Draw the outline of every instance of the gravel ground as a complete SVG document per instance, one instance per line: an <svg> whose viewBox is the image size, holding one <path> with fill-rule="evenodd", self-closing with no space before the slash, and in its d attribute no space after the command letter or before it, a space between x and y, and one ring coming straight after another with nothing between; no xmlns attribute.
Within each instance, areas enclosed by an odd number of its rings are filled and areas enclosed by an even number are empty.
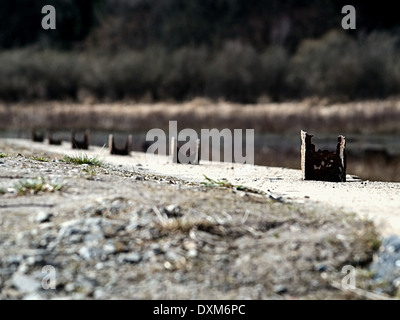
<svg viewBox="0 0 400 320"><path fill-rule="evenodd" d="M381 238L372 222L331 203L314 201L310 183L304 182L307 199L292 191L296 189L294 182L301 183L296 170L242 166L235 164L215 164L203 163L199 166L165 164L165 159L145 159L144 155L134 154L130 157L112 157L97 149L85 153L89 156L96 155L105 161L102 166L80 165L61 161L66 153L77 156L77 151L69 151L67 145L56 147L24 141L2 140L0 150L5 157L0 158L0 298L7 299L308 299L366 298L370 291L378 292L382 298L384 294L397 294L397 285L392 276L383 281L390 271L380 274L383 256L376 256ZM341 271L344 265L355 265L357 273L357 290L345 290L339 286L344 275ZM370 188L372 184L355 181L344 184L318 183L319 192L339 188ZM55 289L46 289L46 270L55 270ZM384 241L381 252L398 252L394 236L389 244ZM204 179L203 173L221 183L215 184ZM249 188L235 188L226 181ZM373 260L377 269L368 268Z"/></svg>
<svg viewBox="0 0 400 320"><path fill-rule="evenodd" d="M158 156L147 156L140 152L132 152L130 157L108 155L108 149L93 146L90 150L83 152L87 155L97 157L106 162L127 170L134 170L144 173L170 176L190 182L199 183L204 181L204 174L215 180L226 180L235 185L244 185L271 194L276 197L280 197L287 202L311 206L320 205L331 207L335 210L340 210L350 213L355 213L361 217L373 221L382 235L386 237L393 235L400 236L400 183L373 181L363 181L353 175L349 172L346 183L337 183L317 181L302 181L301 176L301 170L273 167L245 165L234 163L221 163L202 161L200 166L171 164L166 157ZM5 145L21 148L32 154L39 152L51 152L63 155L75 156L83 153L70 149L70 143L65 142L62 146L50 146L45 143L33 143L27 140L19 139L3 139Z"/></svg>

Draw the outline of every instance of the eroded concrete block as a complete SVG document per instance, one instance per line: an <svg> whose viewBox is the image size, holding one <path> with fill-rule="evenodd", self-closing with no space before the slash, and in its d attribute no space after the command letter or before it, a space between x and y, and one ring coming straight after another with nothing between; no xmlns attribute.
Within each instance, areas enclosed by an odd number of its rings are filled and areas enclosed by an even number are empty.
<svg viewBox="0 0 400 320"><path fill-rule="evenodd" d="M43 142L44 140L44 134L40 132L38 132L34 129L32 129L31 132L31 140L35 142Z"/></svg>
<svg viewBox="0 0 400 320"><path fill-rule="evenodd" d="M72 149L77 149L88 150L89 148L89 138L90 132L89 130L85 130L84 136L82 141L77 140L75 137L75 131L72 131L71 138Z"/></svg>
<svg viewBox="0 0 400 320"><path fill-rule="evenodd" d="M121 155L130 155L132 143L132 135L130 135L128 136L124 146L122 147L117 147L115 143L115 139L112 133L109 136L109 146L110 154Z"/></svg>
<svg viewBox="0 0 400 320"><path fill-rule="evenodd" d="M346 182L346 168L345 137L341 135L338 136L338 140L336 150L335 152L324 150L315 151L315 145L310 141L313 136L302 130L301 131L301 139L302 143L301 148L301 162L302 176L304 180L316 180L321 181L342 182Z"/></svg>

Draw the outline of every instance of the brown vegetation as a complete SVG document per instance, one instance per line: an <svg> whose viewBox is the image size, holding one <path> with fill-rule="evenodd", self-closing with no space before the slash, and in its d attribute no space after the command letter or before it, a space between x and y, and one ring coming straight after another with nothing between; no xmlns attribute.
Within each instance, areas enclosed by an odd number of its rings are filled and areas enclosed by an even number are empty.
<svg viewBox="0 0 400 320"><path fill-rule="evenodd" d="M379 101L365 101L337 104L328 104L323 100L305 100L301 102L275 103L248 105L235 104L221 101L215 103L205 99L196 99L183 104L163 103L149 104L137 103L83 104L72 103L50 102L28 104L24 103L14 104L0 104L0 126L5 129L20 129L30 127L36 127L46 129L81 129L131 131L135 132L146 131L153 128L168 130L168 120L178 120L178 129L189 127L198 130L202 128L233 128L254 129L256 133L289 133L298 132L302 129L307 129L311 132L328 133L336 132L341 134L354 133L395 133L399 131L400 111L400 99L391 99Z"/></svg>
<svg viewBox="0 0 400 320"><path fill-rule="evenodd" d="M331 104L319 99L310 99L299 102L246 105L235 104L221 101L215 103L205 99L197 99L183 104L162 103L150 104L139 103L85 104L51 102L28 104L0 104L0 127L9 130L23 131L31 128L49 129L70 131L73 127L77 130L91 129L109 132L144 133L153 128L160 128L168 132L168 121L178 120L178 129L191 128L198 130L202 128L254 129L256 137L255 144L256 148L255 159L256 164L300 169L300 138L299 133L301 129L307 130L311 133L329 135L333 138L342 133L348 140L348 173L358 175L364 179L390 181L400 181L400 158L398 150L387 149L381 154L371 151L366 153L352 142L352 136L389 134L394 137L399 133L400 113L400 101L396 99L357 102L341 104ZM281 138L281 145L275 146L263 141L263 134L277 133ZM141 144L133 143L133 150L142 151ZM297 137L294 142L291 137Z"/></svg>

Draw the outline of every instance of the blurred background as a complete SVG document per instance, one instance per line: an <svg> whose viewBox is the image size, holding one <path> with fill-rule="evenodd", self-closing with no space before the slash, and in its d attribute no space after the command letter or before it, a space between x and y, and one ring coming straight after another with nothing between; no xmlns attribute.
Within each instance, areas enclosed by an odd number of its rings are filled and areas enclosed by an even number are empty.
<svg viewBox="0 0 400 320"><path fill-rule="evenodd" d="M348 136L349 172L366 179L400 181L400 21L395 2L383 1L378 2L325 0L86 0L2 0L0 17L0 136L29 136L29 128L57 131L92 128L95 143L101 144L109 130L122 134L135 133L137 145L142 141L146 131L155 127L167 128L169 120L179 120L182 128L256 128L256 164L299 167L300 128L315 134L316 147L334 149L337 135L342 134ZM53 5L56 10L56 30L43 30L41 26L43 5ZM356 30L343 30L341 24L344 16L341 12L344 5L353 5L356 10Z"/></svg>

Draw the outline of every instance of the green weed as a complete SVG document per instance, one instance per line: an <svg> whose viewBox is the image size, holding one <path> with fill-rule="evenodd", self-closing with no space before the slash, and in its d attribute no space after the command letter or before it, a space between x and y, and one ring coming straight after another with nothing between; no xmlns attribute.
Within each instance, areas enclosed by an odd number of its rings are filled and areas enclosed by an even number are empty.
<svg viewBox="0 0 400 320"><path fill-rule="evenodd" d="M92 166L96 166L101 167L103 164L101 160L100 160L96 157L89 157L88 155L84 154L80 155L74 156L64 156L64 158L62 160L63 162L71 164L76 164L80 165L85 164Z"/></svg>

